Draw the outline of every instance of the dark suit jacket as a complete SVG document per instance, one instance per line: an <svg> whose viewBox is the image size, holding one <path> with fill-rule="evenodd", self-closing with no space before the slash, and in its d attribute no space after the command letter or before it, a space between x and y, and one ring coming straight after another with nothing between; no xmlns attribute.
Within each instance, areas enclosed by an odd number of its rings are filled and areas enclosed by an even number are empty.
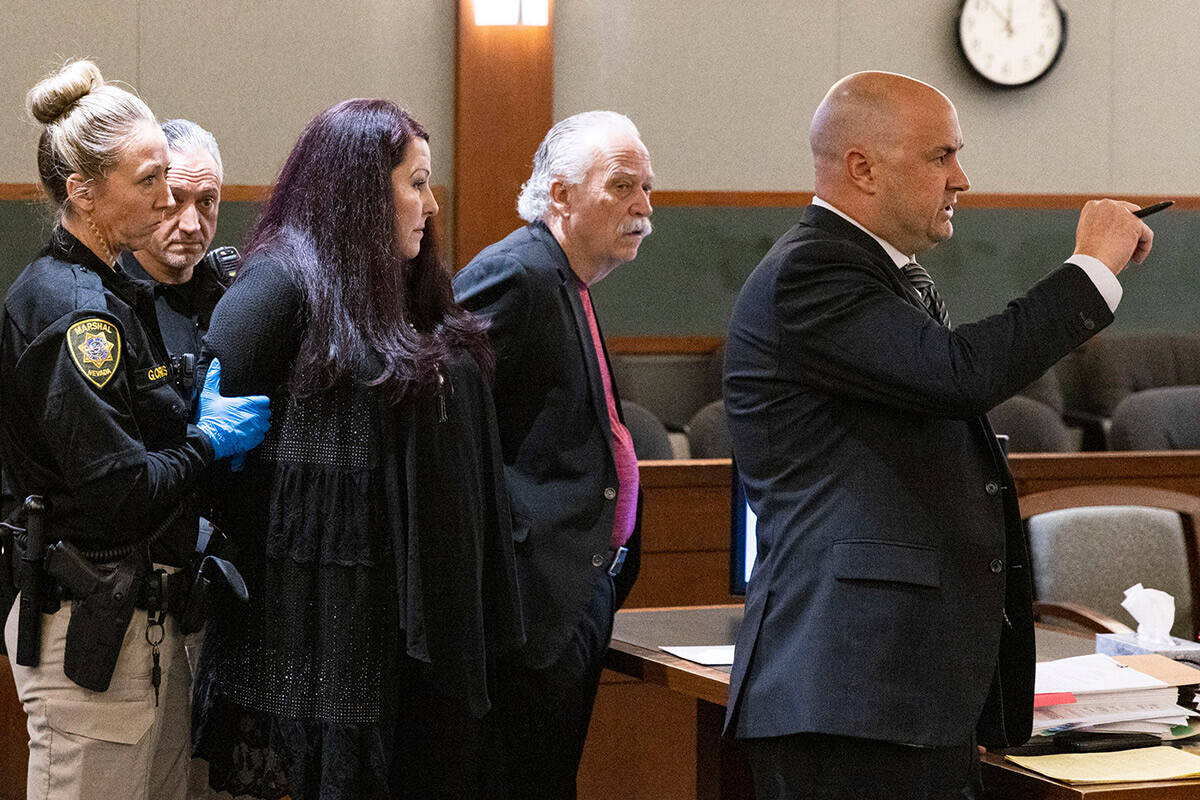
<svg viewBox="0 0 1200 800"><path fill-rule="evenodd" d="M527 640L524 656L531 667L549 664L563 647L591 597L595 571L605 567L613 526L618 482L602 378L576 278L561 247L544 224L537 222L518 230L482 251L453 278L456 300L491 322L490 335L498 358L494 393L514 522L513 531ZM628 593L638 570L640 506L637 527L629 543L630 554L616 582L618 605Z"/></svg>
<svg viewBox="0 0 1200 800"><path fill-rule="evenodd" d="M962 744L977 726L983 744L1021 743L1030 734L1034 653L1028 559L1011 476L984 414L1112 320L1112 313L1082 268L1064 264L997 315L950 330L933 321L892 260L872 238L830 211L810 205L747 279L735 306L726 347L724 387L734 454L758 521L758 562L751 580L732 675L727 730L742 738L817 732L933 746Z"/></svg>

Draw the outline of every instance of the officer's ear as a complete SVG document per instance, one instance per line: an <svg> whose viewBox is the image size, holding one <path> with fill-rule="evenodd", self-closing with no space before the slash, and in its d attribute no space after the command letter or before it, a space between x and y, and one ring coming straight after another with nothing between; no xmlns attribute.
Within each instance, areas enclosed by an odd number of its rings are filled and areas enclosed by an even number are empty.
<svg viewBox="0 0 1200 800"><path fill-rule="evenodd" d="M66 180L67 195L69 201L75 209L85 214L89 213L94 209L95 201L95 181L78 173L72 173Z"/></svg>

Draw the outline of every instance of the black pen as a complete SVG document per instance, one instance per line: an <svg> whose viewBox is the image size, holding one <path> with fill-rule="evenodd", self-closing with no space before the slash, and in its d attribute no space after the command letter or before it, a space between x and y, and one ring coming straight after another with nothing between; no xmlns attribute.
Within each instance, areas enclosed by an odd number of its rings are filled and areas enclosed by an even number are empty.
<svg viewBox="0 0 1200 800"><path fill-rule="evenodd" d="M1172 205L1174 201L1168 200L1155 203L1132 212L1136 218L1144 218L1167 208Z"/></svg>

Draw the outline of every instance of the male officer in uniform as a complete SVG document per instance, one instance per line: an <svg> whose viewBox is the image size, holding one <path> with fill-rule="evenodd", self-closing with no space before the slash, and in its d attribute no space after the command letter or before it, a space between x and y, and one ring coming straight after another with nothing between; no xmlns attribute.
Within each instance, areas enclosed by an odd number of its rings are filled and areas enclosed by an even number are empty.
<svg viewBox="0 0 1200 800"><path fill-rule="evenodd" d="M216 231L224 169L217 144L211 132L186 119L172 119L161 124L169 148L170 168L166 178L176 204L159 226L146 249L122 253L118 263L128 275L153 285L157 316L163 340L171 356L180 392L194 407L205 375L197 367L212 311L236 271L239 259L235 248L221 248L205 258ZM212 796L207 784L207 763L194 758L189 774L189 798ZM203 550L208 546L213 527L198 508L189 517L199 518L197 548ZM189 665L194 667L202 634L194 633L186 637L185 644Z"/></svg>
<svg viewBox="0 0 1200 800"><path fill-rule="evenodd" d="M190 368L198 360L213 308L236 271L237 253L233 248L222 248L205 258L216 231L223 175L220 153L213 135L190 120L174 119L161 123L170 153L170 167L166 179L176 203L155 233L147 249L121 254L120 267L133 278L153 282L158 320L165 344L187 385L180 388L191 401L203 377L194 378Z"/></svg>

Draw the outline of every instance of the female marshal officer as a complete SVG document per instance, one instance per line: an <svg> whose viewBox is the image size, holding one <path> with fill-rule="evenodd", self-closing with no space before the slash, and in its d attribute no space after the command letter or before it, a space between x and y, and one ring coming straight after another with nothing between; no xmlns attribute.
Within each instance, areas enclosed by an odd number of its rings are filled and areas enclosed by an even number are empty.
<svg viewBox="0 0 1200 800"><path fill-rule="evenodd" d="M180 633L156 592L164 583L155 576L187 565L197 532L177 510L214 460L240 454L260 443L270 416L266 398L225 398L218 393L219 365L214 363L202 394L197 424L189 425L187 405L175 389L150 290L113 267L119 252L143 248L174 201L165 180L168 163L167 143L149 108L135 96L104 81L93 63L78 60L32 88L27 97L28 110L45 126L38 145L38 174L56 210L57 224L44 251L20 275L6 297L0 329L0 460L14 496L43 496L45 542L49 545L39 615L26 594L26 614L17 602L4 628L18 694L27 714L30 740L29 798L184 798L187 783L188 677Z"/></svg>

